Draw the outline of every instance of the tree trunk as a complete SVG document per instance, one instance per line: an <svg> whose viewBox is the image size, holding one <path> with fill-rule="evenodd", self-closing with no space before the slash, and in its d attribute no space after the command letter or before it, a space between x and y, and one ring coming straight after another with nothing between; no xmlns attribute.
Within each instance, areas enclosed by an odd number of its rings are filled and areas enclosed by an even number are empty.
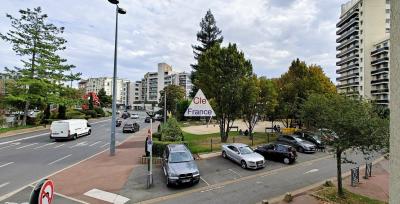
<svg viewBox="0 0 400 204"><path fill-rule="evenodd" d="M341 165L341 157L342 151L338 150L336 150L337 169L337 184L338 192L338 196L343 197L344 195L342 184L342 180Z"/></svg>
<svg viewBox="0 0 400 204"><path fill-rule="evenodd" d="M29 105L29 101L26 101L24 109L24 114L22 124L22 126L26 126L27 117L28 113Z"/></svg>

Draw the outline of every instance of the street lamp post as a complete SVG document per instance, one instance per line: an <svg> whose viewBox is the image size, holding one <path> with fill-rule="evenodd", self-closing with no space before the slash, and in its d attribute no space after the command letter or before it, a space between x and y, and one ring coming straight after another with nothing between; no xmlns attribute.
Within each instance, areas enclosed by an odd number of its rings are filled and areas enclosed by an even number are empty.
<svg viewBox="0 0 400 204"><path fill-rule="evenodd" d="M112 101L112 116L111 131L110 152L110 156L114 156L115 154L115 138L116 118L116 88L117 68L117 51L118 31L118 14L126 14L126 10L123 9L118 6L119 0L107 0L111 3L116 5L116 19L115 36L115 40L114 61L113 80Z"/></svg>
<svg viewBox="0 0 400 204"><path fill-rule="evenodd" d="M154 109L151 111L146 112L150 118L150 128L149 135L150 137L147 144L145 144L149 146L147 148L150 154L149 153L148 168L147 184L147 188L150 188L153 184L152 167L152 162L153 164L152 157L152 146L153 142L152 137L153 123L154 115L155 117Z"/></svg>

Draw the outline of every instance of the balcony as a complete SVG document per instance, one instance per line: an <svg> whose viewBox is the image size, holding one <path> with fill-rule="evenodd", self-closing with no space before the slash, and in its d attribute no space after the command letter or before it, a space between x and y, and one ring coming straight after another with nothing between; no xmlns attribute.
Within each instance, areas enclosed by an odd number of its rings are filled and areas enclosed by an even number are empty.
<svg viewBox="0 0 400 204"><path fill-rule="evenodd" d="M337 69L336 72L337 74L341 74L348 71L352 70L359 69L359 65L360 64L356 63L355 64L347 66L343 68Z"/></svg>
<svg viewBox="0 0 400 204"><path fill-rule="evenodd" d="M348 13L345 17L341 18L339 22L336 25L336 27L340 27L344 24L351 18L357 16L359 13L359 8L357 8L353 10Z"/></svg>
<svg viewBox="0 0 400 204"><path fill-rule="evenodd" d="M354 43L358 43L359 37L360 36L354 36L354 38L349 39L345 41L336 47L337 50L341 50L349 45L349 44Z"/></svg>
<svg viewBox="0 0 400 204"><path fill-rule="evenodd" d="M350 29L344 33L338 38L337 37L336 43L340 43L341 42L345 39L351 35L355 33L356 34L358 34L359 27L357 26L355 27L354 27Z"/></svg>
<svg viewBox="0 0 400 204"><path fill-rule="evenodd" d="M375 65L386 62L389 62L389 57L385 57L381 58L371 61L371 65Z"/></svg>
<svg viewBox="0 0 400 204"><path fill-rule="evenodd" d="M343 76L336 78L336 81L339 81L352 78L355 78L359 76L359 73L353 73L345 76Z"/></svg>
<svg viewBox="0 0 400 204"><path fill-rule="evenodd" d="M389 79L385 78L383 79L381 79L371 80L371 84L374 84L387 83L389 82Z"/></svg>
<svg viewBox="0 0 400 204"><path fill-rule="evenodd" d="M389 104L389 100L385 99L387 100L376 100L374 101L378 104L382 104L386 105Z"/></svg>
<svg viewBox="0 0 400 204"><path fill-rule="evenodd" d="M389 72L389 68L387 67L383 67L385 68L381 68L371 71L371 75L373 75L383 73L388 73Z"/></svg>
<svg viewBox="0 0 400 204"><path fill-rule="evenodd" d="M387 47L383 47L375 50L371 52L371 56L373 56L380 53L387 53L389 51L389 47L385 46Z"/></svg>
<svg viewBox="0 0 400 204"><path fill-rule="evenodd" d="M342 88L352 86L358 86L359 84L359 82L352 82L350 83L349 83L337 85L337 88Z"/></svg>
<svg viewBox="0 0 400 204"><path fill-rule="evenodd" d="M389 89L387 88L385 89L383 89L371 90L371 94L387 93L389 93Z"/></svg>
<svg viewBox="0 0 400 204"><path fill-rule="evenodd" d="M356 25L358 25L359 21L359 18L357 18L359 17L355 18L349 21L346 25L342 27L338 30L337 30L336 34L339 35L340 35L346 31L349 27Z"/></svg>
<svg viewBox="0 0 400 204"><path fill-rule="evenodd" d="M336 63L337 66L341 66L348 63L348 62L353 61L358 61L358 59L359 55L357 54L354 55L349 57L345 57L345 58L341 60Z"/></svg>
<svg viewBox="0 0 400 204"><path fill-rule="evenodd" d="M343 51L339 53L335 56L338 58L340 58L352 52L358 52L359 48L358 50L359 47L357 43L356 45L349 48L345 50L341 50Z"/></svg>

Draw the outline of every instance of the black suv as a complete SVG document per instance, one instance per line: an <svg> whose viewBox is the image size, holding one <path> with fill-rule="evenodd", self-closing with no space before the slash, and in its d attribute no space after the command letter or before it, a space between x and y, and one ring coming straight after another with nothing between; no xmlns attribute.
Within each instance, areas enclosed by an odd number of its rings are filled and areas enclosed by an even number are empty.
<svg viewBox="0 0 400 204"><path fill-rule="evenodd" d="M295 148L298 152L302 152L315 153L316 149L316 146L313 144L307 141L301 139L294 135L282 135L278 137L277 142L277 143L286 144L291 146Z"/></svg>
<svg viewBox="0 0 400 204"><path fill-rule="evenodd" d="M146 117L145 119L145 123L150 123L151 118L150 117ZM155 119L153 117L152 122L155 122Z"/></svg>
<svg viewBox="0 0 400 204"><path fill-rule="evenodd" d="M297 155L296 150L292 147L288 145L280 144L268 144L257 147L254 151L262 155L266 159L270 160L284 162L282 163L289 164L294 163L297 157Z"/></svg>

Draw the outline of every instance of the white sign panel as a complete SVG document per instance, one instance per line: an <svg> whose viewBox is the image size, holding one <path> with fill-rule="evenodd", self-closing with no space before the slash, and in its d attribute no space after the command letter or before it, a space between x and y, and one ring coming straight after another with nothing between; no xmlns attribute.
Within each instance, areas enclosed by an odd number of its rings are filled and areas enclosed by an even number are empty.
<svg viewBox="0 0 400 204"><path fill-rule="evenodd" d="M213 110L205 96L203 92L199 89L185 113L184 116L188 117L203 116L203 117L206 116L208 117L215 116L215 114Z"/></svg>

